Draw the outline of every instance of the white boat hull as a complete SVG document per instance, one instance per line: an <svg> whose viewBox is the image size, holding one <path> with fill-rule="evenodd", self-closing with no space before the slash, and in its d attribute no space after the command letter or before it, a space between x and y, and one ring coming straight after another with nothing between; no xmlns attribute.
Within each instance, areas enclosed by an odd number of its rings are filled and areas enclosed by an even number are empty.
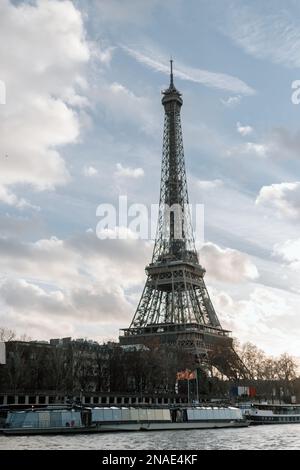
<svg viewBox="0 0 300 470"><path fill-rule="evenodd" d="M249 426L249 421L243 421L239 422L235 421L227 422L207 421L205 422L197 422L169 423L156 423L116 424L101 424L97 425L97 431L100 432L123 431L135 431L176 430L203 429L229 428L234 427L245 427Z"/></svg>
<svg viewBox="0 0 300 470"><path fill-rule="evenodd" d="M249 422L245 420L245 421L216 422L211 421L203 422L163 423L127 423L98 424L95 426L86 427L64 428L5 428L1 431L6 435L22 435L45 434L66 434L89 433L114 432L127 432L150 431L184 430L199 429L213 429L222 428L245 427L249 426Z"/></svg>

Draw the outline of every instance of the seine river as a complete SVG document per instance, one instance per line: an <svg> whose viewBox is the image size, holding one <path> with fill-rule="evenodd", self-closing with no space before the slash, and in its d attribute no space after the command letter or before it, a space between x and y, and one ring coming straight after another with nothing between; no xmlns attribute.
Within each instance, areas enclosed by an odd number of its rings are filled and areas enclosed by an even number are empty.
<svg viewBox="0 0 300 470"><path fill-rule="evenodd" d="M184 450L193 449L197 450L230 449L290 449L300 449L300 424L288 424L284 425L272 425L233 429L205 430L151 432L94 434L87 435L51 436L0 436L0 450L7 449L11 450L18 449L75 449L118 450Z"/></svg>

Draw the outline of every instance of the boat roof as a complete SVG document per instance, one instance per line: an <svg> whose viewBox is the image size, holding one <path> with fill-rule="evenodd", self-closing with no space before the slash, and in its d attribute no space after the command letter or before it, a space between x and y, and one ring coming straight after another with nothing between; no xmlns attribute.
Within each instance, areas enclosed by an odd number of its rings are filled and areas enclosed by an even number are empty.
<svg viewBox="0 0 300 470"><path fill-rule="evenodd" d="M252 406L255 407L259 408L260 407L266 407L283 408L292 407L292 408L296 407L300 407L300 404L278 404L260 403L253 403Z"/></svg>

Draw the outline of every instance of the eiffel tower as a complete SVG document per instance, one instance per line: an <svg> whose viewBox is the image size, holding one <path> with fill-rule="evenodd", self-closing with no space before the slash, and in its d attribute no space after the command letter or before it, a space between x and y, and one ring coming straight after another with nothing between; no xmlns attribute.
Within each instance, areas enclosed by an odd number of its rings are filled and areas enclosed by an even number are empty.
<svg viewBox="0 0 300 470"><path fill-rule="evenodd" d="M165 112L164 123L160 197L157 233L151 262L146 268L147 280L138 306L129 328L122 330L119 340L121 345L152 344L176 345L189 351L197 358L198 364L204 364L210 360L223 374L230 378L245 376L244 366L233 349L230 332L222 328L212 303L204 281L205 269L200 265L196 249L188 204L188 194L180 113L183 102L181 93L174 87L173 72L173 61L170 60L170 85L163 93L162 103Z"/></svg>

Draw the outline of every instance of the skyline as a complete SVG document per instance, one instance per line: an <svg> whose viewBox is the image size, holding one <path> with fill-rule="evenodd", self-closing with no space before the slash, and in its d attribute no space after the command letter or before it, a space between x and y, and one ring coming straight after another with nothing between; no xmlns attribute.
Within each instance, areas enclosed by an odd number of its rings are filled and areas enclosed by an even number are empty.
<svg viewBox="0 0 300 470"><path fill-rule="evenodd" d="M298 48L300 41L300 8L294 0L286 1L284 8L279 1L192 1L167 1L162 5L157 1L95 1L15 1L3 0L0 7L0 79L6 86L6 104L0 104L0 260L1 264L0 295L0 325L39 339L62 336L89 337L100 341L118 337L118 330L128 326L134 314L145 280L144 266L150 262L153 244L143 240L99 240L95 234L97 224L96 209L102 202L116 205L119 195L127 195L129 203L158 204L162 145L163 115L160 92L168 86L170 55L174 60L174 81L183 96L182 122L189 195L191 204L204 204L205 244L200 253L200 262L207 270L205 280L223 328L228 329L242 342L251 341L270 354L278 355L284 352L299 356L300 321L297 310L300 305L299 173L299 125L300 107L292 103L292 83L300 78Z"/></svg>

